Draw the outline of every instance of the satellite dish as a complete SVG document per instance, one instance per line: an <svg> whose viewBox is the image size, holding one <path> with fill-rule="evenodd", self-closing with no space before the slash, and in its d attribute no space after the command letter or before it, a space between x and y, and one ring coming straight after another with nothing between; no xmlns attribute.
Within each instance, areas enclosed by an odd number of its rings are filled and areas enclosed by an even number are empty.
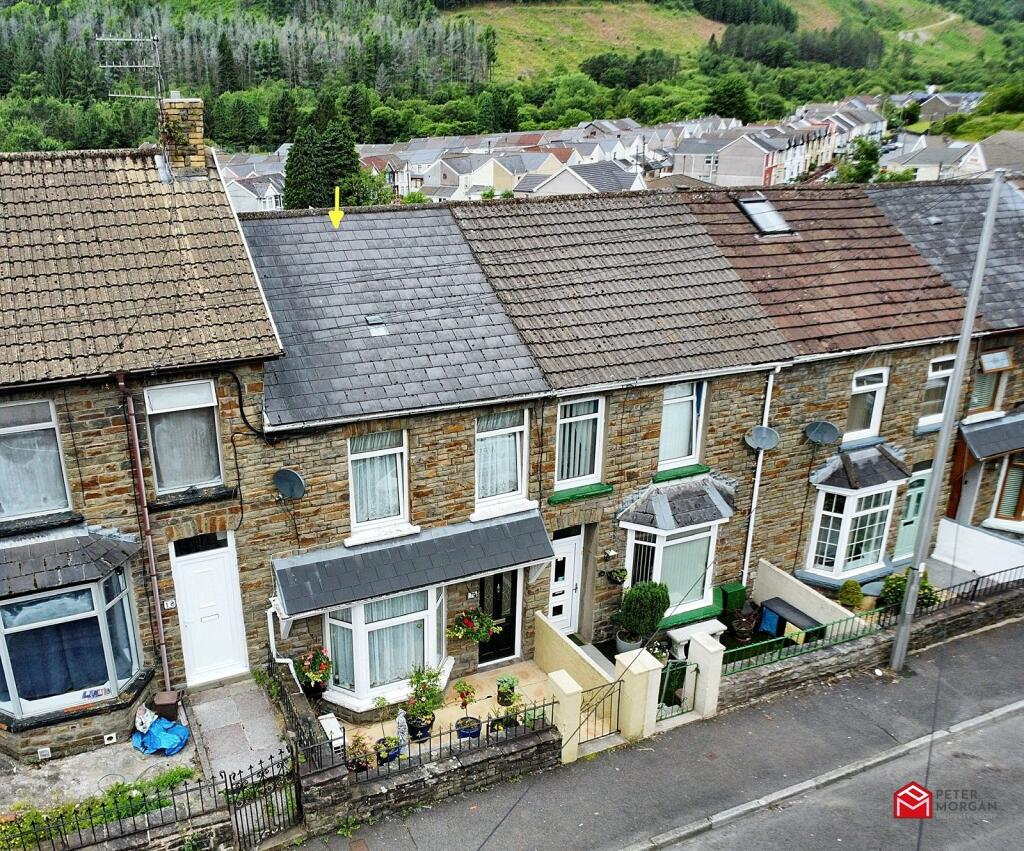
<svg viewBox="0 0 1024 851"><path fill-rule="evenodd" d="M770 427L758 425L753 427L745 434L744 439L747 444L752 448L758 450L770 450L775 448L778 444L780 440L780 435L776 430Z"/></svg>
<svg viewBox="0 0 1024 851"><path fill-rule="evenodd" d="M839 438L840 434L838 427L828 421L812 421L805 427L804 432L810 442L821 445L834 443Z"/></svg>
<svg viewBox="0 0 1024 851"><path fill-rule="evenodd" d="M273 477L273 483L283 498L290 499L298 499L305 495L306 485L302 476L296 471L286 468L282 468L275 473Z"/></svg>

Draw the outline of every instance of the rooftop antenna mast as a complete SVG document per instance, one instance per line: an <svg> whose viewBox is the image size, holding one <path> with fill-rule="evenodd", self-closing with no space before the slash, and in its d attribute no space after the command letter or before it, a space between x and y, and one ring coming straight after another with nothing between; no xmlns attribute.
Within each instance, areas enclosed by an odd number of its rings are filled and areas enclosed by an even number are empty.
<svg viewBox="0 0 1024 851"><path fill-rule="evenodd" d="M160 61L159 36L139 37L125 37L102 35L95 38L97 43L113 45L117 47L113 52L121 61L116 61L105 53L104 58L110 60L101 63L100 67L107 72L112 86L107 95L112 98L121 98L151 100L157 101L163 97L163 85ZM116 83L124 80L128 75L135 75L141 78L149 77L153 86L149 89L124 92L114 90Z"/></svg>

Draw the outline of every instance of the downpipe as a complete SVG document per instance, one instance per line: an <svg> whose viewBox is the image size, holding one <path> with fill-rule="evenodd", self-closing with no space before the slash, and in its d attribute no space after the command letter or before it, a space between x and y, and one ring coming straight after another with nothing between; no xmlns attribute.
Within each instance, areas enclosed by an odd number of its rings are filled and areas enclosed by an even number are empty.
<svg viewBox="0 0 1024 851"><path fill-rule="evenodd" d="M293 660L289 658L278 655L274 630L274 609L272 605L266 610L266 614L271 656L275 663L286 665L290 672L297 686L301 689L301 684L296 673Z"/></svg>
<svg viewBox="0 0 1024 851"><path fill-rule="evenodd" d="M163 624L163 609L160 595L151 525L146 497L145 484L134 401L130 391L126 384L124 372L116 375L118 388L125 402L127 419L129 427L129 441L131 462L135 481L135 495L141 523L147 563L155 609L158 647L162 668L164 691L171 691L171 686L166 641Z"/></svg>
<svg viewBox="0 0 1024 851"><path fill-rule="evenodd" d="M744 554L742 573L742 583L745 588L748 583L752 546L759 495L759 491L765 450L758 448L752 492L752 498ZM782 366L777 366L767 376L766 390L761 425L768 426L775 378Z"/></svg>

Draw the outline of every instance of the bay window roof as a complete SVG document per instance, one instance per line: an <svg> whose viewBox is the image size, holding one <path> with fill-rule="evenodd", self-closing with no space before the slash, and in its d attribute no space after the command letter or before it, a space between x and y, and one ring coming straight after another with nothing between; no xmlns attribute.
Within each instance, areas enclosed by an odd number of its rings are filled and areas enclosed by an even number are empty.
<svg viewBox="0 0 1024 851"><path fill-rule="evenodd" d="M999 419L961 426L961 433L965 442L975 458L983 459L1001 456L1024 449L1024 408Z"/></svg>
<svg viewBox="0 0 1024 851"><path fill-rule="evenodd" d="M99 580L125 564L140 551L141 544L113 530L82 526L55 530L41 534L25 535L0 541L0 597L31 593Z"/></svg>
<svg viewBox="0 0 1024 851"><path fill-rule="evenodd" d="M831 457L811 475L810 482L817 486L853 491L908 479L911 473L902 457L902 451L888 444L881 444L842 451Z"/></svg>
<svg viewBox="0 0 1024 851"><path fill-rule="evenodd" d="M728 519L734 512L734 492L724 483L707 475L667 485L650 485L634 503L621 512L618 518L619 522L668 532Z"/></svg>
<svg viewBox="0 0 1024 851"><path fill-rule="evenodd" d="M517 514L429 529L400 539L352 547L336 547L273 560L280 605L285 616L294 617L369 599L459 580L553 558L554 554L546 529L536 509Z"/></svg>

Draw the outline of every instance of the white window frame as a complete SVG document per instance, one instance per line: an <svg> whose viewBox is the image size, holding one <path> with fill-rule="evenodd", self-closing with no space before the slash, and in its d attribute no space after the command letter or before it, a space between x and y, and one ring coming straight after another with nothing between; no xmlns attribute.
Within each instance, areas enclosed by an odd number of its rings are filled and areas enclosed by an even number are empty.
<svg viewBox="0 0 1024 851"><path fill-rule="evenodd" d="M555 489L560 490L600 483L602 479L605 405L603 396L590 396L581 398L559 399L556 411L555 448ZM560 443L561 428L563 423L580 421L597 417L594 474L568 479L559 479L559 473L561 456ZM587 414L579 416L563 418L562 413L563 406L583 403L595 401L599 404L596 414Z"/></svg>
<svg viewBox="0 0 1024 851"><path fill-rule="evenodd" d="M971 382L967 403L968 407L967 413L962 422L966 424L1005 417L1004 406L1007 374L1013 367L1012 356L1007 349L996 349L980 353ZM973 395L977 380L980 375L991 375L995 377L995 385L993 389L992 406L988 408L970 408L970 400ZM1000 354L1006 352L1010 367L995 369L985 369L982 359L984 355Z"/></svg>
<svg viewBox="0 0 1024 851"><path fill-rule="evenodd" d="M854 396L871 392L877 393L872 413L869 428L844 433L843 443L861 439L879 436L889 377L889 367L876 367L855 372L851 380L849 401L852 402ZM857 380L877 375L882 377L881 383L862 387L857 387Z"/></svg>
<svg viewBox="0 0 1024 851"><path fill-rule="evenodd" d="M651 543L642 542L641 544L655 549L651 581L660 582L664 551L667 547L704 538L710 539L702 596L696 600L677 604L666 611L665 617L671 617L682 613L711 605L713 598L714 567L716 560L718 529L727 519L720 520L669 531L623 522L620 527L627 530L626 555L625 563L626 577L624 588L631 588L636 533L641 532L655 536L655 541ZM676 539L669 542L668 537Z"/></svg>
<svg viewBox="0 0 1024 851"><path fill-rule="evenodd" d="M157 495L180 493L188 490L215 487L224 483L224 464L221 443L221 434L219 402L214 381L209 379L197 380L158 385L145 388L144 393L146 405L147 431L154 486ZM171 488L161 487L157 474L156 458L157 450L151 418L156 415L201 409L199 408L212 408L214 412L215 438L218 467L218 475L216 479ZM206 404L173 406L154 410L150 398L151 391L179 388L200 385L208 385L213 402Z"/></svg>
<svg viewBox="0 0 1024 851"><path fill-rule="evenodd" d="M693 416L691 420L691 442L692 452L688 455L662 461L660 457L660 442L661 436L659 432L659 452L658 471L670 470L699 462L701 450L701 440L703 428L704 410L707 394L707 383L702 381L691 381L689 382L679 382L667 386L677 386L681 384L690 384L693 389L691 396L672 399L665 398L664 393L667 388L663 388L663 394L661 420L661 429L664 428L666 408L673 405L682 404L693 404Z"/></svg>
<svg viewBox="0 0 1024 851"><path fill-rule="evenodd" d="M479 418L475 420L474 460L474 476L475 510L470 516L471 521L478 521L528 510L537 507L537 501L528 499L529 475L529 444L530 426L529 411L523 408L523 424L484 432L479 432ZM480 439L500 436L507 434L517 434L518 468L518 477L519 487L517 491L485 498L480 498L478 479L479 455L477 449Z"/></svg>
<svg viewBox="0 0 1024 851"><path fill-rule="evenodd" d="M92 583L73 585L3 600L1 604L22 603L89 589L92 600L92 609L86 612L8 628L0 616L0 658L11 701L10 705L0 704L0 711L16 718L27 718L80 706L91 705L115 699L123 688L136 677L141 669L141 655L136 612L132 592L130 571L121 567L126 587L109 602L104 599L103 584L110 574ZM107 688L110 693L96 697L83 697L81 691L32 700L21 698L18 693L6 637L21 632L26 632L61 623L94 618L98 621L108 680L95 688ZM128 678L118 680L106 616L109 610L122 604L123 599L127 601L129 640L133 657L133 672Z"/></svg>
<svg viewBox="0 0 1024 851"><path fill-rule="evenodd" d="M71 496L69 488L61 436L54 403L48 399L30 399L1 404L0 408L4 408L44 403L48 405L50 413L50 422L24 426L0 427L0 434L14 434L32 431L52 429L56 435L57 452L64 488L66 505L43 511L22 513L3 517L0 522L5 522L30 517L39 517L71 511Z"/></svg>
<svg viewBox="0 0 1024 851"><path fill-rule="evenodd" d="M1024 533L1024 520L1018 520L998 516L998 507L1002 499L1012 455L1020 454L1022 453L1011 453L1003 457L1000 469L995 495L990 506L988 518L982 522L982 526L995 529L1019 534Z"/></svg>
<svg viewBox="0 0 1024 851"><path fill-rule="evenodd" d="M805 559L805 569L814 574L831 577L853 577L876 570L885 563L897 500L897 492L901 482L891 482L880 486L855 490L825 487L819 487L815 505L814 516ZM844 570L850 533L856 517L876 512L880 508L871 508L858 511L856 506L859 499L885 492L891 492L887 509L888 514L883 531L878 560L874 563L851 570ZM826 493L844 497L845 501L836 549L835 563L831 569L816 566L815 559Z"/></svg>
<svg viewBox="0 0 1024 851"><path fill-rule="evenodd" d="M940 424L947 406L951 403L951 382L955 361L955 355L944 355L931 359L929 363L925 386L926 391L928 383L938 380L945 380L946 388L942 408L939 413L931 415L923 415L918 418L918 428Z"/></svg>
<svg viewBox="0 0 1024 851"><path fill-rule="evenodd" d="M335 685L330 677L324 696L326 700L356 711L366 711L373 708L375 700L382 697L390 704L403 700L411 694L410 680L406 679L374 687L370 685L369 650L369 633L404 623L423 621L424 665L441 668L442 682L446 682L455 662L448 654L445 641L442 654L438 655L436 646L439 617L444 623L446 608L446 586L434 586L426 588L413 589L384 597L336 607L333 611L348 609L352 620L351 624L332 618L330 611L322 614L323 646L331 655L331 624L351 630L355 684L353 689L346 689ZM424 610L383 620L366 623L365 606L369 603L427 591L427 604Z"/></svg>
<svg viewBox="0 0 1024 851"><path fill-rule="evenodd" d="M401 429L402 441L400 446L381 450L374 450L353 454L351 450L352 438L347 439L347 463L349 488L350 536L344 543L347 547L402 536L419 532L420 528L410 523L408 472L409 457L408 444L408 430ZM356 519L356 495L354 485L353 460L357 460L386 455L401 455L398 482L400 514L394 516L360 523ZM383 431L398 431L398 429L389 429Z"/></svg>

